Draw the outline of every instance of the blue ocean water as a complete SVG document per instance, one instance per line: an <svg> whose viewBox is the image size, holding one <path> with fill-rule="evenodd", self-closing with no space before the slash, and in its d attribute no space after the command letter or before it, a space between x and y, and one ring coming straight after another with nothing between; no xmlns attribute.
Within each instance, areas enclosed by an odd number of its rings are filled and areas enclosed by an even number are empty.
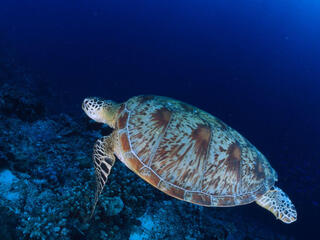
<svg viewBox="0 0 320 240"><path fill-rule="evenodd" d="M97 96L122 102L138 94L150 94L173 97L196 106L218 117L238 131L257 147L268 159L279 176L278 186L284 189L296 206L298 214L297 222L287 225L275 220L271 214L254 204L234 208L210 210L183 205L139 181L138 201L127 197L124 178L129 177L139 180L118 162L116 175L111 180L111 184L122 183L119 191L106 189L104 202L117 202L120 195L123 211L105 219L95 219L94 223L97 227L80 228L74 219L82 219L73 213L60 217L71 224L65 224L66 234L60 229L54 239L97 239L97 233L103 239L148 239L295 239L307 239L316 238L317 220L320 215L319 167L320 163L320 66L320 2L315 0L299 1L250 0L240 1L206 1L202 0L166 1L90 0L72 1L2 0L0 10L0 77L2 105L1 110L1 135L0 156L7 179L26 179L21 174L28 174L40 190L26 201L38 201L40 193L52 189L51 194L67 197L62 193L75 173L86 172L94 182L92 164L71 165L89 159L94 142L101 134L110 133L110 129L94 124L84 117L81 107L82 100L88 96ZM39 236L27 228L35 228L31 221L21 222L22 209L29 214L34 210L18 205L10 221L5 217L1 220L7 227L7 231L0 231L0 235L8 234L14 239L41 239L41 233L49 240L51 234L45 235L45 226L41 227ZM173 231L171 225L156 228L160 223L156 221L148 225L148 211L155 218L163 216L154 212L162 207L165 215L173 209L180 209L181 218L178 222L196 228L199 234L190 236L181 231L174 236L162 235L158 231ZM134 233L133 226L153 232L155 237ZM61 146L63 139L77 137L84 140L78 146L66 140ZM21 149L14 143L18 137L27 143ZM212 228L207 226L202 219L212 219ZM43 152L42 156L30 154L39 148ZM77 129L84 129L90 138L86 143L86 135ZM51 141L54 147L49 151L46 143ZM93 196L84 197L90 205ZM147 211L141 206L141 202L151 209ZM39 214L34 213L31 219L36 219ZM3 216L7 216L7 212L1 208ZM103 215L102 206L97 214ZM71 152L70 159L65 156ZM55 138L58 131L60 138ZM224 229L221 234L217 229Z"/></svg>

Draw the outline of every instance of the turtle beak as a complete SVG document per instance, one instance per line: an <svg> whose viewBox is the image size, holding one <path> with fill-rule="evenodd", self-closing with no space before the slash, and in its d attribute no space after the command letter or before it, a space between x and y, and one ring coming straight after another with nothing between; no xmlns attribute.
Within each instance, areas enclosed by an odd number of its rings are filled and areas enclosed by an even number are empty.
<svg viewBox="0 0 320 240"><path fill-rule="evenodd" d="M104 101L98 98L94 97L88 97L90 98L85 98L82 104L82 108L84 111L88 116L89 117L97 122L104 123L105 123L104 110Z"/></svg>

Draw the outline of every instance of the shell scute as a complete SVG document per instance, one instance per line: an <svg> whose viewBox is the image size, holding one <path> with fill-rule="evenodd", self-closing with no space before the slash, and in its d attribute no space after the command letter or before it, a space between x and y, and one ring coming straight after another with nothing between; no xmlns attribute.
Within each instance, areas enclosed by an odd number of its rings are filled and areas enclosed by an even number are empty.
<svg viewBox="0 0 320 240"><path fill-rule="evenodd" d="M170 184L164 181L161 181L158 186L159 189L170 196L174 197L183 201L184 197L185 190L182 189L177 187L177 186Z"/></svg>
<svg viewBox="0 0 320 240"><path fill-rule="evenodd" d="M120 141L122 149L124 153L131 151L130 145L127 134L126 133L122 133L120 136Z"/></svg>
<svg viewBox="0 0 320 240"><path fill-rule="evenodd" d="M127 111L123 111L125 112L122 112L118 119L117 123L118 129L122 129L126 127L128 118L128 114L129 115Z"/></svg>
<svg viewBox="0 0 320 240"><path fill-rule="evenodd" d="M186 200L193 203L204 206L210 206L211 204L211 199L210 195L199 192L186 192L185 196L185 200Z"/></svg>
<svg viewBox="0 0 320 240"><path fill-rule="evenodd" d="M130 152L130 156L127 156L128 161L126 162L128 167L130 167L128 168L134 171L137 172L137 170L143 168L144 166L142 162L136 157L132 154Z"/></svg>
<svg viewBox="0 0 320 240"><path fill-rule="evenodd" d="M227 206L234 206L239 204L236 204L235 198L232 196L226 196L224 197L219 197L218 200L217 206L222 206L220 207Z"/></svg>
<svg viewBox="0 0 320 240"><path fill-rule="evenodd" d="M144 179L149 183L154 186L157 186L160 181L160 178L151 170L147 167L143 167L143 168L139 170L138 175L142 177Z"/></svg>
<svg viewBox="0 0 320 240"><path fill-rule="evenodd" d="M207 168L204 172L203 179L202 191L216 196L231 195L240 194L241 183L239 180L241 175L240 170L242 163L242 150L238 143L233 139L227 131L221 131L215 127L211 147L209 152Z"/></svg>
<svg viewBox="0 0 320 240"><path fill-rule="evenodd" d="M203 131L202 136L197 136L194 133L192 138L192 132L194 132L205 123L200 119L193 119L193 121L183 121L181 116L179 114L175 114L172 119L166 131L163 135L150 166L164 179L169 179L171 183L172 183L187 190L197 191L201 186L201 174L204 167L208 145L209 136L204 136L207 132L204 130L199 130L199 132ZM192 119L191 113L185 113L184 118L187 119ZM178 124L182 126L180 131L176 130Z"/></svg>
<svg viewBox="0 0 320 240"><path fill-rule="evenodd" d="M162 106L154 106L151 110L148 104L144 104L144 105L134 111L132 111L130 120L129 121L129 125L130 125L128 130L130 137L132 147L137 155L141 161L147 165L157 147L159 139L164 132L170 120L171 112L167 109ZM136 119L139 115L140 120Z"/></svg>

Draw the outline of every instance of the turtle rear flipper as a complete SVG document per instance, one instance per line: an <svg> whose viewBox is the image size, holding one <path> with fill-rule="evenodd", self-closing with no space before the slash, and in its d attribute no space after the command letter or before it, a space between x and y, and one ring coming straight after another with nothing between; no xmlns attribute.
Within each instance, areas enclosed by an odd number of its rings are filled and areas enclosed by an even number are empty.
<svg viewBox="0 0 320 240"><path fill-rule="evenodd" d="M277 219L279 219L285 223L291 223L297 220L297 213L295 208L288 196L279 188L278 187L274 187L271 189L260 197L260 198L256 200L256 203L266 209L273 213Z"/></svg>
<svg viewBox="0 0 320 240"><path fill-rule="evenodd" d="M96 180L96 190L94 203L90 217L91 219L93 215L98 201L102 191L106 183L112 167L115 161L115 158L113 148L113 134L110 135L105 137L103 137L97 140L94 146L93 158L95 170Z"/></svg>

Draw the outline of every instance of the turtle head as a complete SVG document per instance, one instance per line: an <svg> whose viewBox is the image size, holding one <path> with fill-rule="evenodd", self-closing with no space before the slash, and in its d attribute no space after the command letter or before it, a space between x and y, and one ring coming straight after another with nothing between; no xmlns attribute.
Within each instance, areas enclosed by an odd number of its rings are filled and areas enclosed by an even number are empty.
<svg viewBox="0 0 320 240"><path fill-rule="evenodd" d="M82 104L82 108L84 111L89 117L97 122L108 124L110 127L114 128L115 126L115 121L117 113L118 108L119 109L120 105L113 101L109 100L103 100L99 98L95 97L88 97L90 98L85 98Z"/></svg>

